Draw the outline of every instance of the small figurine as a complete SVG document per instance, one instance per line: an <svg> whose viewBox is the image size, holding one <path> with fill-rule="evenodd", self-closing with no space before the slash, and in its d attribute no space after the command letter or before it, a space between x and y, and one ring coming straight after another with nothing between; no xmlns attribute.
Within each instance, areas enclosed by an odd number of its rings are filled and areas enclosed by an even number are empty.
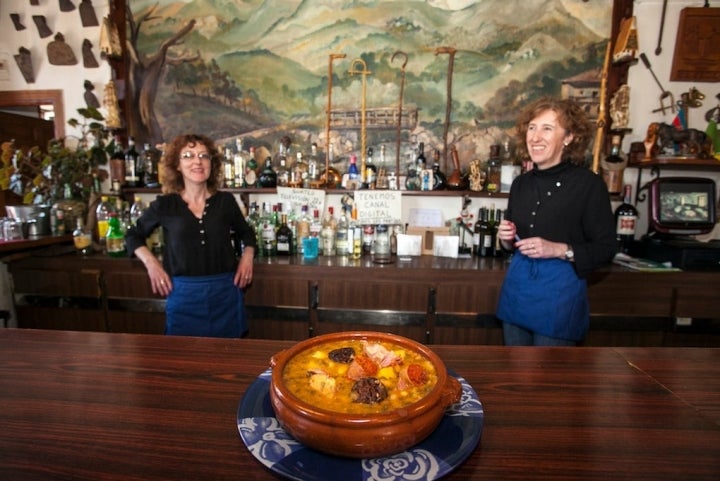
<svg viewBox="0 0 720 481"><path fill-rule="evenodd" d="M647 129L646 136L643 143L645 147L645 155L644 160L649 160L653 158L657 149L657 134L659 127L658 123L653 122L649 124Z"/></svg>
<svg viewBox="0 0 720 481"><path fill-rule="evenodd" d="M105 85L103 101L103 104L107 111L107 115L105 116L106 126L109 129L118 129L122 127L119 111L119 105L114 82L111 80Z"/></svg>

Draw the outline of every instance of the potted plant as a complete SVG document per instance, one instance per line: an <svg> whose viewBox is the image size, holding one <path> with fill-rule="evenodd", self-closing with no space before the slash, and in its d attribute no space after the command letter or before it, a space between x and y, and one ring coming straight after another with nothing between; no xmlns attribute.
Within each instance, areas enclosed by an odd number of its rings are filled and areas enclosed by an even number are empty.
<svg viewBox="0 0 720 481"><path fill-rule="evenodd" d="M50 140L44 151L39 145L25 151L16 148L12 141L2 143L0 164L0 188L11 191L21 196L24 204L45 203L68 197L87 203L92 191L99 188L99 184L109 176L105 167L108 161L108 153L112 151L114 141L107 142L111 135L105 128L103 114L93 107L77 109L81 119L70 118L67 124L80 129L81 136Z"/></svg>

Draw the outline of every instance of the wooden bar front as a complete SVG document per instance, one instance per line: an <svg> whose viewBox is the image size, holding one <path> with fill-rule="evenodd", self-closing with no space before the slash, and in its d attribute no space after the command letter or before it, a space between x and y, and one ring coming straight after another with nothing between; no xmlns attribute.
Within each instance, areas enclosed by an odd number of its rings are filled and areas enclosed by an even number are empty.
<svg viewBox="0 0 720 481"><path fill-rule="evenodd" d="M341 330L378 329L403 335L425 343L440 344L502 344L501 328L494 314L508 260L496 258L453 259L423 256L386 265L376 264L369 258L322 257L311 262L298 257L256 259L253 284L246 292L251 337L300 340L315 335ZM145 269L137 259L117 259L96 255L85 258L51 249L8 262L18 301L16 306L20 327L53 328L118 332L162 333L164 328L164 300L152 294ZM720 346L720 298L716 295L720 272L637 272L613 265L594 273L588 281L592 319L590 332L584 345L663 345ZM690 327L675 323L679 319L690 319Z"/></svg>

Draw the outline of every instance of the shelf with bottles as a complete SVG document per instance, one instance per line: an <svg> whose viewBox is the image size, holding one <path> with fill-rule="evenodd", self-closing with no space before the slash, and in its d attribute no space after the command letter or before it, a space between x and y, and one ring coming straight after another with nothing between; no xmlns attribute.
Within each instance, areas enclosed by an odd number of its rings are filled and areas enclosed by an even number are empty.
<svg viewBox="0 0 720 481"><path fill-rule="evenodd" d="M422 196L439 197L466 196L481 198L507 198L509 194L504 192L492 193L484 191L458 190L438 190L434 191L428 190L399 190L403 196ZM223 191L240 194L248 194L271 195L277 192L277 188L263 188L251 187L249 188L222 188ZM154 194L162 192L160 188L132 187L134 188L122 188L122 197L127 200L131 200L135 194ZM354 191L343 189L322 189L329 195L341 195Z"/></svg>

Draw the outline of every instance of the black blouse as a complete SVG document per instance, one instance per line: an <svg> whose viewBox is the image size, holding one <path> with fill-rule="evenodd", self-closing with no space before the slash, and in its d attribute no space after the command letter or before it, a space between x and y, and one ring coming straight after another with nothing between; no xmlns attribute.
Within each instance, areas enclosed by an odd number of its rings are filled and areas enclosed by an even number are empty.
<svg viewBox="0 0 720 481"><path fill-rule="evenodd" d="M610 263L617 249L615 222L607 188L601 177L593 173L589 169L566 162L544 170L535 169L516 178L511 187L506 217L516 224L518 235L522 238L538 236L551 241L567 243L574 249L574 265L579 277L584 277L599 266Z"/></svg>
<svg viewBox="0 0 720 481"><path fill-rule="evenodd" d="M146 240L158 226L162 227L164 240L163 265L170 276L201 276L233 272L237 269L238 259L244 247L256 247L256 238L254 230L246 221L233 195L227 192L217 192L206 200L205 207L201 218L196 217L179 194L169 194L158 196L149 206L133 226L126 232L126 247L131 256L137 248L145 244Z"/></svg>

